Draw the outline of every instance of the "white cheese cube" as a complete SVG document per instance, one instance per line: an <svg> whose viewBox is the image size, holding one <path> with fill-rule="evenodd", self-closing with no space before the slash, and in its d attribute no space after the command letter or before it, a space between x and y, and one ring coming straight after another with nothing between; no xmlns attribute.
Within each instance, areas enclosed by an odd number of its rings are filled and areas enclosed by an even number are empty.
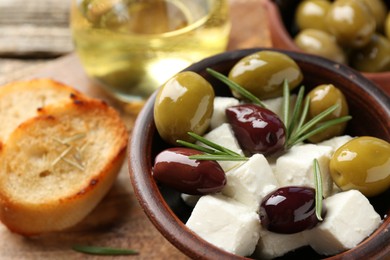
<svg viewBox="0 0 390 260"><path fill-rule="evenodd" d="M340 147L346 143L353 139L354 138L348 135L344 135L342 136L338 136L331 138L327 140L325 140L317 144L323 146L327 146L332 147L334 153L339 147Z"/></svg>
<svg viewBox="0 0 390 260"><path fill-rule="evenodd" d="M221 125L222 124L227 122L227 120L225 112L226 108L234 106L239 104L239 100L235 98L229 97L218 97L218 96L214 98L214 108L210 123L211 130Z"/></svg>
<svg viewBox="0 0 390 260"><path fill-rule="evenodd" d="M243 156L243 152L238 143L235 137L230 125L227 123L225 123L205 134L203 137L208 140L213 142L219 145L227 148ZM234 168L243 163L243 161L218 161L218 162L224 171L226 172ZM197 142L198 145L204 145L201 143Z"/></svg>
<svg viewBox="0 0 390 260"><path fill-rule="evenodd" d="M265 157L261 154L254 154L251 158L239 167L227 172L226 173L227 184L222 191L223 194L236 200L248 206L253 211L258 211L261 200L272 191L278 188L279 185Z"/></svg>
<svg viewBox="0 0 390 260"><path fill-rule="evenodd" d="M247 207L236 201L220 194L207 195L200 198L186 224L186 226L196 233L202 238L212 244L224 250L240 256L250 256L254 251L259 238L260 221L258 215L254 212L249 210Z"/></svg>
<svg viewBox="0 0 390 260"><path fill-rule="evenodd" d="M360 192L356 190L350 190L345 192L341 192L330 197L324 200L325 205L328 210L323 222L318 225L314 228L305 233L310 244L313 249L320 254L327 255L333 255L352 248L356 246L373 232L381 223L381 219L378 213L376 213L374 209L366 197Z"/></svg>
<svg viewBox="0 0 390 260"><path fill-rule="evenodd" d="M327 146L321 146L310 144L304 144L302 145L294 146L287 152L278 158L276 162L276 168L275 175L281 187L282 186L292 186L290 185L311 187L315 188L314 176L313 161L315 158L318 160L321 172L323 187L323 194L325 198L332 193L333 185L333 180L331 177L329 170L329 162L332 152L332 148Z"/></svg>
<svg viewBox="0 0 390 260"><path fill-rule="evenodd" d="M283 121L284 121L283 102L283 97L278 97L276 98L262 100L262 102L267 108L276 114L277 114L279 118ZM294 94L290 96L290 107L289 112L290 110L290 117L292 114L293 110L295 106L296 100L296 94L295 96Z"/></svg>
<svg viewBox="0 0 390 260"><path fill-rule="evenodd" d="M260 238L256 247L255 254L256 258L263 259L271 259L282 256L289 252L308 245L308 242L304 234L307 231L304 231L292 234L282 234L271 232L261 227L260 230Z"/></svg>
<svg viewBox="0 0 390 260"><path fill-rule="evenodd" d="M195 206L199 199L200 199L201 195L195 195L185 194L183 193L182 192L181 197L185 204L186 204L191 207L195 207Z"/></svg>

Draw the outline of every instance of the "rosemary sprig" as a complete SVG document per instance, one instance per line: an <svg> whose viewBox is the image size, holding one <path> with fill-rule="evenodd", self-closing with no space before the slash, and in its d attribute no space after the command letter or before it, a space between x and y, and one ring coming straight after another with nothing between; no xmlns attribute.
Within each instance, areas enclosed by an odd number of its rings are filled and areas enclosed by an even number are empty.
<svg viewBox="0 0 390 260"><path fill-rule="evenodd" d="M204 153L205 154L193 155L189 156L190 159L199 160L208 160L231 161L243 161L248 160L248 158L237 153L227 148L217 144L203 137L192 132L187 133L197 141L207 146L204 146L188 142L181 140L176 141L181 145L190 148L195 149Z"/></svg>
<svg viewBox="0 0 390 260"><path fill-rule="evenodd" d="M207 68L206 71L211 75L223 82L233 90L237 91L240 95L244 97L253 103L262 107L265 108L265 106L261 101L260 99L255 96L250 92L224 75L210 68Z"/></svg>
<svg viewBox="0 0 390 260"><path fill-rule="evenodd" d="M307 122L307 116L310 104L310 100L308 97L303 103L305 90L304 85L300 87L292 114L290 114L290 91L288 82L286 79L283 83L283 118L286 129L286 137L285 149L289 149L294 145L304 141L314 135L330 127L347 121L351 119L351 116L345 116L323 122L321 121L336 110L340 105L336 104L316 116ZM238 84L232 81L224 75L212 69L208 68L205 70L211 75L223 82L233 90L237 91L241 95L253 103L265 108L265 105L258 98Z"/></svg>
<svg viewBox="0 0 390 260"><path fill-rule="evenodd" d="M90 246L80 245L73 245L72 249L78 252L95 255L111 255L109 256L118 255L138 255L138 252L134 250L128 249L123 249L107 247Z"/></svg>
<svg viewBox="0 0 390 260"><path fill-rule="evenodd" d="M51 164L53 168L59 161L63 161L70 165L71 166L81 171L85 169L83 161L82 154L87 145L86 141L81 147L76 146L74 143L75 142L85 138L86 137L86 133L78 133L63 139L53 137L53 140L66 147L60 154L60 155L53 160ZM69 155L75 160L72 160L68 158L65 158Z"/></svg>
<svg viewBox="0 0 390 260"><path fill-rule="evenodd" d="M296 103L291 118L289 118L290 112L290 106L289 102L290 96L289 86L287 81L284 81L283 88L283 105L284 121L286 128L286 133L287 139L285 147L288 149L292 147L292 146L301 142L316 134L321 132L330 127L340 123L345 122L351 119L351 116L346 116L321 122L325 118L339 108L339 104L336 104L323 111L319 114L307 122L306 121L309 108L310 104L310 100L307 96L302 110L302 105L304 97L304 86L300 87L297 97Z"/></svg>
<svg viewBox="0 0 390 260"><path fill-rule="evenodd" d="M316 190L315 197L315 210L316 216L319 221L323 221L323 219L321 215L322 211L322 205L323 191L322 182L321 173L318 161L317 159L314 159L313 162L314 175L315 187L315 192Z"/></svg>

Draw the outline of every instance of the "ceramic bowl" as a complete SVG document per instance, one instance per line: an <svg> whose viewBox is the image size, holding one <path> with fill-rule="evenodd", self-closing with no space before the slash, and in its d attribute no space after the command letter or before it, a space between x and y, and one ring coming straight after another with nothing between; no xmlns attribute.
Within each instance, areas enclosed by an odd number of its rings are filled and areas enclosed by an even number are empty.
<svg viewBox="0 0 390 260"><path fill-rule="evenodd" d="M264 0L262 2L266 11L266 15L267 13L270 34L273 47L292 51L303 52L294 42L293 37L296 33L296 29L294 26L294 14L300 0ZM371 73L361 73L366 77L371 80L377 85L384 90L390 96L390 70L389 72ZM389 5L388 1L384 1Z"/></svg>
<svg viewBox="0 0 390 260"><path fill-rule="evenodd" d="M192 211L181 199L179 193L155 182L151 174L155 156L159 152L168 147L159 136L154 123L153 114L154 101L157 93L154 93L146 103L138 117L132 135L128 160L131 179L135 194L146 214L159 231L175 246L185 254L192 258L209 259L244 259L222 250L206 242L188 229L185 224ZM369 135L374 136L390 141L390 97L387 96L370 81L348 67L336 64L322 58L305 54L286 51L279 51L288 55L295 60L302 70L304 75L304 84L307 90L320 83L332 83L339 87L347 98L353 119L348 122L347 133L353 136ZM226 75L239 59L252 53L265 49L255 48L223 53L206 59L185 69L199 73L213 85L216 95L221 96L231 96L230 92L227 87L210 76L205 69L209 67ZM328 259L366 259L390 254L390 218L387 217L375 233L357 247ZM390 215L390 207L388 201L390 190L371 201L377 211L382 217ZM304 248L282 258L283 259L319 259L322 258L309 248Z"/></svg>

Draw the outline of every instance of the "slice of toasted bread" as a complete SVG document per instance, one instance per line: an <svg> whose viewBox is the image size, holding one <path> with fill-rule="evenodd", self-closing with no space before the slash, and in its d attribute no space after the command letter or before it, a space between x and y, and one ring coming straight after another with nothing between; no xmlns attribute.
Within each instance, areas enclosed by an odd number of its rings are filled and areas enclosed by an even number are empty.
<svg viewBox="0 0 390 260"><path fill-rule="evenodd" d="M31 235L62 230L72 226L80 221L94 208L107 192L112 185L123 162L128 139L128 132L117 112L101 101L90 99L64 102L46 107L40 110L39 115L24 122L15 129L5 144L0 154L0 220L12 231L25 235Z"/></svg>
<svg viewBox="0 0 390 260"><path fill-rule="evenodd" d="M43 106L83 97L86 98L83 94L73 88L58 82L51 79L32 79L34 80L22 81L16 81L0 87L0 120L1 124L0 131L0 142L5 142L13 130L22 122L31 117L37 115L37 111Z"/></svg>

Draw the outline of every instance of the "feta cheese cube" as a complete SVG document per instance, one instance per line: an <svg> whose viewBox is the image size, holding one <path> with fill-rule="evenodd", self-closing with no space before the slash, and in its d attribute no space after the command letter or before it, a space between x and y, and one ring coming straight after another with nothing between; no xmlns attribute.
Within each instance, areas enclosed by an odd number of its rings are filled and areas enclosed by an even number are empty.
<svg viewBox="0 0 390 260"><path fill-rule="evenodd" d="M210 123L211 130L221 125L222 124L227 122L227 120L225 112L226 108L237 105L239 104L239 100L235 98L229 97L222 97L216 96L214 99L214 108Z"/></svg>
<svg viewBox="0 0 390 260"><path fill-rule="evenodd" d="M323 146L327 146L332 147L334 153L339 147L340 147L346 143L353 139L354 138L348 135L344 135L342 136L338 136L331 138L327 140L325 140L317 144Z"/></svg>
<svg viewBox="0 0 390 260"><path fill-rule="evenodd" d="M271 232L261 227L260 230L260 238L256 247L254 255L260 259L271 259L282 256L289 252L308 245L308 242L304 234L307 231L304 231L292 234L282 234Z"/></svg>
<svg viewBox="0 0 390 260"><path fill-rule="evenodd" d="M244 256L250 256L254 251L259 238L260 221L258 215L240 203L232 199L219 194L207 195L200 198L186 224L186 226L196 233L202 238L212 244L222 249L237 255Z"/></svg>
<svg viewBox="0 0 390 260"><path fill-rule="evenodd" d="M283 97L278 97L276 98L262 100L262 102L267 108L273 112L278 115L278 116L282 121L284 120L283 109ZM296 100L296 94L295 96L294 94L290 96L290 107L289 112L290 110L290 117L292 114L293 110L295 106Z"/></svg>
<svg viewBox="0 0 390 260"><path fill-rule="evenodd" d="M292 147L289 151L278 158L276 162L276 168L275 175L281 187L282 186L291 186L291 185L312 187L315 188L313 164L313 160L316 158L318 160L321 172L323 187L323 193L324 197L328 197L332 193L333 185L333 180L331 177L329 170L329 162L332 152L332 148L328 146L320 146L312 144L303 144Z"/></svg>
<svg viewBox="0 0 390 260"><path fill-rule="evenodd" d="M266 158L261 154L254 154L251 158L239 167L227 172L226 173L227 184L222 191L223 194L236 200L248 206L253 211L258 211L261 200L272 191L278 188L279 185Z"/></svg>
<svg viewBox="0 0 390 260"><path fill-rule="evenodd" d="M225 147L243 156L243 152L238 143L235 137L230 125L227 123L225 123L207 133L203 136L204 138L224 147ZM224 171L226 172L234 168L243 163L243 161L218 161L218 162ZM198 142L197 144L199 145L203 145L204 144Z"/></svg>
<svg viewBox="0 0 390 260"><path fill-rule="evenodd" d="M333 255L352 248L356 246L373 232L381 223L381 218L379 214L375 212L373 207L365 196L360 192L356 190L350 190L345 192L341 192L330 197L324 200L325 205L328 210L323 222L318 225L314 228L305 233L305 235L311 246L314 250L320 254L327 255Z"/></svg>

